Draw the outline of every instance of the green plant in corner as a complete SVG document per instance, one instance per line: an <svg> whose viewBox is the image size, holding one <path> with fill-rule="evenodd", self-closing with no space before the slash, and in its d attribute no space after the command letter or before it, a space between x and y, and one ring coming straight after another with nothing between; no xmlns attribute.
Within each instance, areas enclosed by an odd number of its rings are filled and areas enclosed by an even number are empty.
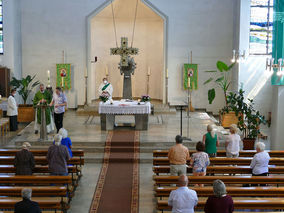
<svg viewBox="0 0 284 213"><path fill-rule="evenodd" d="M33 82L34 79L36 75L35 74L32 78L29 74L26 78L18 79L17 80L14 76L10 82L10 85L17 89L19 94L22 98L24 102L24 105L26 105L27 100L33 88L35 88L41 82L37 81Z"/></svg>
<svg viewBox="0 0 284 213"><path fill-rule="evenodd" d="M235 64L235 63L228 65L225 63L221 61L217 61L216 65L217 69L218 70L206 71L204 72L215 73L216 73L216 78L211 77L203 83L205 85L211 82L215 83L215 84L223 90L224 97L225 101L225 105L227 106L227 92L231 83L229 72L233 67ZM211 88L213 89L208 90L208 98L209 104L212 104L213 100L214 100L216 95L215 88Z"/></svg>

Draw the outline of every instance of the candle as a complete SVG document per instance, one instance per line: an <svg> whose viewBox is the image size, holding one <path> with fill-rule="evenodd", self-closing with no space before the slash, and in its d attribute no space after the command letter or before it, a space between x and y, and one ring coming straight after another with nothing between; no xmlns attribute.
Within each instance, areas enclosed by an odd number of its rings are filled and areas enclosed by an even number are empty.
<svg viewBox="0 0 284 213"><path fill-rule="evenodd" d="M166 69L166 78L168 78L168 69Z"/></svg>
<svg viewBox="0 0 284 213"><path fill-rule="evenodd" d="M85 69L85 74L84 72L85 76L85 77L89 77L88 76L87 66Z"/></svg>
<svg viewBox="0 0 284 213"><path fill-rule="evenodd" d="M190 77L188 77L188 83L187 81L188 85L187 85L189 89L190 87Z"/></svg>
<svg viewBox="0 0 284 213"><path fill-rule="evenodd" d="M151 70L149 66L148 69L148 74L147 72L148 76L150 76L151 72Z"/></svg>
<svg viewBox="0 0 284 213"><path fill-rule="evenodd" d="M50 70L47 70L48 83L48 87L50 87Z"/></svg>
<svg viewBox="0 0 284 213"><path fill-rule="evenodd" d="M109 75L108 68L106 65L105 72L106 76L108 76Z"/></svg>

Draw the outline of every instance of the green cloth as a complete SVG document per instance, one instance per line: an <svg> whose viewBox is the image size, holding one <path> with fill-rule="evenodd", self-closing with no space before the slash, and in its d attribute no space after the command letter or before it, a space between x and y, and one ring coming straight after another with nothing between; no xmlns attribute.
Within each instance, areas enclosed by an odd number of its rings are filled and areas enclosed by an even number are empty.
<svg viewBox="0 0 284 213"><path fill-rule="evenodd" d="M111 83L109 83L105 85L102 89L103 92L110 84Z"/></svg>
<svg viewBox="0 0 284 213"><path fill-rule="evenodd" d="M34 108L39 102L41 101L39 100L45 99L47 102L47 104L50 104L52 100L52 96L46 89L42 94L39 90L35 95L33 101ZM51 121L50 118L50 116L51 110L49 106L45 111L46 115L46 125L49 125ZM41 124L41 109L39 108L37 108L37 123L40 124Z"/></svg>
<svg viewBox="0 0 284 213"><path fill-rule="evenodd" d="M205 152L209 154L216 153L217 151L216 142L217 144L217 137L216 133L215 135L212 139L211 133L208 132L206 135L205 146Z"/></svg>

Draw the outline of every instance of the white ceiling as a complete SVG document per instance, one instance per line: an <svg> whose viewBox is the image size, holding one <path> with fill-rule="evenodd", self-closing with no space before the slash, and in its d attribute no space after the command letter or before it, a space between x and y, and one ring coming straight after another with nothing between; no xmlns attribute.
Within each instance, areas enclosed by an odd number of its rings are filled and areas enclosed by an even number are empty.
<svg viewBox="0 0 284 213"><path fill-rule="evenodd" d="M113 3L114 15L116 19L119 19L130 18L134 19L136 5L137 1L135 0L114 0ZM137 17L137 19L149 19L162 20L162 18L154 12L154 11L139 0L138 0ZM110 4L97 15L96 14L96 18L112 18L112 13L111 4Z"/></svg>

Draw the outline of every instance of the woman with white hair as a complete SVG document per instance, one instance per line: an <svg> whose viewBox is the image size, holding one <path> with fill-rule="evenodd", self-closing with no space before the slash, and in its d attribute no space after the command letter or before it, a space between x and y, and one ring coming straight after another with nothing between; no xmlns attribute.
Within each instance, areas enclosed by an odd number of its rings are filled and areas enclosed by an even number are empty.
<svg viewBox="0 0 284 213"><path fill-rule="evenodd" d="M22 196L23 200L15 204L14 213L40 213L42 212L40 208L38 203L34 201L31 200L32 194L32 189L30 188L23 188L22 191Z"/></svg>
<svg viewBox="0 0 284 213"><path fill-rule="evenodd" d="M266 145L262 142L257 142L256 145L256 152L257 152L254 156L251 162L250 167L252 170L252 175L255 176L268 176L268 167L270 158L269 154L265 151L264 152L265 146Z"/></svg>
<svg viewBox="0 0 284 213"><path fill-rule="evenodd" d="M239 156L240 146L241 139L239 135L237 133L238 129L237 129L236 125L232 124L230 127L230 134L227 138L225 143L226 151L226 156L229 158L237 158Z"/></svg>
<svg viewBox="0 0 284 213"><path fill-rule="evenodd" d="M210 157L216 157L217 155L217 146L219 146L219 141L217 135L213 130L213 129L212 125L208 125L207 128L207 132L203 137L203 141L202 141L205 145L205 151L209 156Z"/></svg>
<svg viewBox="0 0 284 213"><path fill-rule="evenodd" d="M68 136L68 131L66 129L62 128L61 128L58 133L59 134L62 136L61 145L63 145L67 147L68 149L69 154L71 158L73 157L72 150L71 151L72 147L72 143L71 140Z"/></svg>
<svg viewBox="0 0 284 213"><path fill-rule="evenodd" d="M17 152L15 156L14 167L15 165L16 171L16 175L31 175L33 174L33 170L35 166L34 156L33 155L29 150L30 146L31 147L30 143L26 142L24 142L22 146L22 150Z"/></svg>
<svg viewBox="0 0 284 213"><path fill-rule="evenodd" d="M213 182L213 191L214 195L208 197L207 201L206 202L205 207L204 209L205 213L232 213L234 210L234 205L232 197L229 195L227 195L226 188L225 184L220 180L219 181L218 179Z"/></svg>

